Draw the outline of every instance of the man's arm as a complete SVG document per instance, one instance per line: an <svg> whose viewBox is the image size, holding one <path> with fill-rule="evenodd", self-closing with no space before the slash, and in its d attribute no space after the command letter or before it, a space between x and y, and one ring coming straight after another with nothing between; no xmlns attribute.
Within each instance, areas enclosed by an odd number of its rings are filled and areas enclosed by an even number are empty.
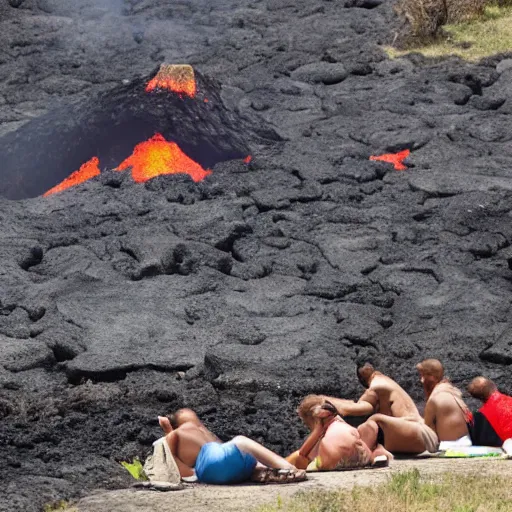
<svg viewBox="0 0 512 512"><path fill-rule="evenodd" d="M194 475L195 473L193 468L191 468L179 459L177 455L178 451L179 435L176 429L166 436L166 440L168 444L174 459L178 467L181 477L189 477Z"/></svg>
<svg viewBox="0 0 512 512"><path fill-rule="evenodd" d="M436 408L435 400L431 399L427 401L424 413L424 420L427 425L433 430L437 433L436 426L436 412L437 406Z"/></svg>
<svg viewBox="0 0 512 512"><path fill-rule="evenodd" d="M357 403L351 400L335 398L333 397L326 397L336 408L341 416L360 416L371 415L376 411L376 407L378 403L378 397L375 391L368 389L361 397Z"/></svg>
<svg viewBox="0 0 512 512"><path fill-rule="evenodd" d="M325 431L325 429L321 421L318 421L313 429L299 450L299 455L308 459L309 454L313 449L319 441L323 435Z"/></svg>

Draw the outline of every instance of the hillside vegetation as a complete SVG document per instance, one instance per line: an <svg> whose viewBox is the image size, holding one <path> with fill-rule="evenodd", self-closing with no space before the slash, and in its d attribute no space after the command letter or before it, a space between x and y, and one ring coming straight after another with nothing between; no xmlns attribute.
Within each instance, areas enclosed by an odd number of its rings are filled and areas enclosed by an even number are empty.
<svg viewBox="0 0 512 512"><path fill-rule="evenodd" d="M404 21L404 30L396 36L395 46L386 48L387 54L394 58L414 51L429 57L440 57L456 55L470 61L475 61L487 56L512 51L512 1L488 2L484 0L458 0L451 9L449 2L433 0L400 0L396 5L396 11Z"/></svg>

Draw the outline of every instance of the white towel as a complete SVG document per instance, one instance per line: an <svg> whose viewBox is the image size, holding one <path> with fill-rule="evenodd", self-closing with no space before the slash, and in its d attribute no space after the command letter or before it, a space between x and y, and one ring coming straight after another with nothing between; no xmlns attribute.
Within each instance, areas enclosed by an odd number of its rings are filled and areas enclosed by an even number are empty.
<svg viewBox="0 0 512 512"><path fill-rule="evenodd" d="M472 446L472 442L469 436L466 435L456 440L452 441L441 441L439 447L439 451L445 451L452 448L465 447L467 447Z"/></svg>
<svg viewBox="0 0 512 512"><path fill-rule="evenodd" d="M512 457L512 438L508 438L504 443L502 447L503 451L508 455L506 456Z"/></svg>
<svg viewBox="0 0 512 512"><path fill-rule="evenodd" d="M146 459L144 466L144 471L149 480L152 484L167 483L166 488L170 485L175 488L182 488L181 479L178 467L171 452L165 437L162 437L153 443L153 454Z"/></svg>

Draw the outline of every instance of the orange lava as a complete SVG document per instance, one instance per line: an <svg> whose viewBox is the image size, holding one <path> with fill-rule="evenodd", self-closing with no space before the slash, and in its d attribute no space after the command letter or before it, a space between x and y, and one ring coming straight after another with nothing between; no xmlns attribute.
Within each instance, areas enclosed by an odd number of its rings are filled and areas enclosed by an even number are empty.
<svg viewBox="0 0 512 512"><path fill-rule="evenodd" d="M99 160L97 157L93 157L87 162L82 165L79 170L74 172L59 184L44 193L44 197L61 192L76 185L80 184L100 174L99 164Z"/></svg>
<svg viewBox="0 0 512 512"><path fill-rule="evenodd" d="M407 149L400 152L393 154L394 153L389 154L385 154L377 156L370 156L369 160L376 161L381 161L393 164L396 171L406 170L408 168L402 162L410 155L410 151L411 150Z"/></svg>
<svg viewBox="0 0 512 512"><path fill-rule="evenodd" d="M138 144L134 149L132 155L123 161L115 170L122 171L130 167L132 168L132 177L134 181L139 183L147 181L159 175L183 173L190 175L193 181L197 182L201 181L213 171L205 170L197 163L184 154L176 143L166 141L164 137L160 134L155 134L152 138L147 141Z"/></svg>
<svg viewBox="0 0 512 512"><path fill-rule="evenodd" d="M156 76L147 83L146 88L146 92L151 92L157 89L167 89L180 95L186 95L193 99L196 95L197 89L193 68L187 65L172 65L162 64Z"/></svg>
<svg viewBox="0 0 512 512"><path fill-rule="evenodd" d="M252 157L253 156L249 155L244 159L244 163L247 164L248 164L252 161Z"/></svg>

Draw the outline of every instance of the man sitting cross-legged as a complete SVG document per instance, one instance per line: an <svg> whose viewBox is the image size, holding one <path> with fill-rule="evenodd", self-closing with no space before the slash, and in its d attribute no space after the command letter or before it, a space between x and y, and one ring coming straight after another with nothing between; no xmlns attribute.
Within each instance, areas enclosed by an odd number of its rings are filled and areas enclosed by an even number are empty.
<svg viewBox="0 0 512 512"><path fill-rule="evenodd" d="M393 453L419 454L427 450L432 453L438 451L439 441L437 435L423 420L413 400L399 384L375 369L371 364L367 363L357 369L357 375L360 381L367 389L360 398L358 402L330 397L326 397L343 416L363 416L372 414L368 420L357 428L363 440L370 449L375 449L378 444L382 444L386 449Z"/></svg>
<svg viewBox="0 0 512 512"><path fill-rule="evenodd" d="M334 406L322 396L316 395L309 395L302 400L297 411L302 420L311 432L300 449L286 458L297 467L310 470L323 471L363 467L372 465L376 466L387 465L393 456L378 444L373 451L364 443L357 429L346 423L338 414Z"/></svg>
<svg viewBox="0 0 512 512"><path fill-rule="evenodd" d="M416 365L427 400L425 407L424 416L425 423L436 432L440 441L452 441L460 444L471 445L468 429L468 424L472 419L472 414L463 400L461 391L454 386L449 380L444 377L444 367L438 359L427 359Z"/></svg>
<svg viewBox="0 0 512 512"><path fill-rule="evenodd" d="M179 469L181 478L196 475L199 481L211 484L227 484L238 483L249 480L264 483L298 482L307 479L305 471L299 470L283 458L254 441L243 436L238 436L226 443L222 443L215 435L208 430L191 409L181 409L170 417L159 417L159 422L166 435L166 440Z"/></svg>

